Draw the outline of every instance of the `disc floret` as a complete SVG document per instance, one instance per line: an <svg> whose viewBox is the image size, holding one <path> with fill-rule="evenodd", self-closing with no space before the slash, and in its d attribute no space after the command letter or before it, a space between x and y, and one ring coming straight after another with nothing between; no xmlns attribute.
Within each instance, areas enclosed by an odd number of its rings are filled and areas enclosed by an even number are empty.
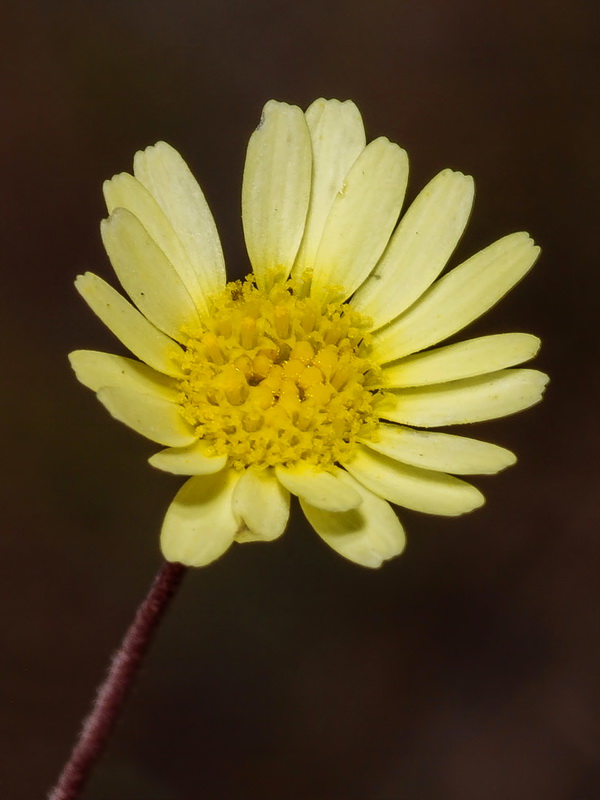
<svg viewBox="0 0 600 800"><path fill-rule="evenodd" d="M197 329L187 329L179 398L181 414L216 455L227 455L231 466L239 470L251 467L292 466L300 461L327 470L350 454L358 437L371 439L379 426L376 407L381 398L379 368L369 360L369 320L345 304L325 302L310 296L310 275L297 279L273 282L268 290L258 289L253 276L228 284L223 292L213 299L211 313Z"/></svg>

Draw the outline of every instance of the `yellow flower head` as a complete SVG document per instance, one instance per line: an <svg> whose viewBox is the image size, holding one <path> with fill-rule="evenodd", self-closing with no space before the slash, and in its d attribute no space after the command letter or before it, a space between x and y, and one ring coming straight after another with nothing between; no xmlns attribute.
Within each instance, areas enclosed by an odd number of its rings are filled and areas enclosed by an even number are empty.
<svg viewBox="0 0 600 800"><path fill-rule="evenodd" d="M72 352L71 361L79 380L94 391L113 416L165 448L149 459L156 468L190 477L173 500L162 525L161 546L167 560L203 566L221 555L234 542L273 540L283 532L289 516L290 493L297 495L309 523L332 548L351 560L372 568L403 551L404 531L389 502L428 513L457 516L483 504L481 492L455 475L496 472L515 462L512 452L492 444L426 429L502 417L538 402L548 378L536 370L511 368L535 356L540 340L521 332L487 336L431 349L491 308L532 266L540 252L525 232L501 238L439 278L466 225L473 201L473 179L446 169L430 180L398 222L409 172L406 152L383 137L367 144L361 117L354 103L319 99L306 110L270 100L249 143L242 188L242 218L252 273L244 282L227 283L223 256L215 224L201 190L180 155L163 141L135 155L133 175L119 174L103 186L110 217L102 223L102 238L118 279L136 307L94 274L81 275L75 284L94 312L139 360L91 351Z"/></svg>

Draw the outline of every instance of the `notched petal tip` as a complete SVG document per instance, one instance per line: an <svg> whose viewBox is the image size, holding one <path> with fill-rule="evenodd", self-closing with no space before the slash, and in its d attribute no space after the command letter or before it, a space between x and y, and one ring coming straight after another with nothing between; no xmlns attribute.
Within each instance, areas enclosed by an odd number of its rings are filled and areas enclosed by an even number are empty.
<svg viewBox="0 0 600 800"><path fill-rule="evenodd" d="M102 193L110 216L113 209L119 204L115 202L115 198L120 194L119 190L125 189L129 186L130 182L135 181L132 175L126 172L121 172L114 175L109 179L105 180L102 185Z"/></svg>
<svg viewBox="0 0 600 800"><path fill-rule="evenodd" d="M257 126L254 130L259 132L265 125L268 117L271 113L288 108L290 108L290 105L284 101L280 101L273 99L269 99L263 106Z"/></svg>
<svg viewBox="0 0 600 800"><path fill-rule="evenodd" d="M531 263L532 267L541 253L541 247L535 241L531 234L526 231L519 231L512 234L507 235L504 239L508 244L515 245L523 249L530 248L534 257Z"/></svg>
<svg viewBox="0 0 600 800"><path fill-rule="evenodd" d="M85 272L77 275L74 281L75 288L81 295L90 281L97 278L96 274L89 271L85 271Z"/></svg>
<svg viewBox="0 0 600 800"><path fill-rule="evenodd" d="M274 99L269 99L264 105L261 111L259 122L255 130L259 130L264 127L268 117L273 113L276 113L280 115L289 114L295 114L301 110L297 105Z"/></svg>
<svg viewBox="0 0 600 800"><path fill-rule="evenodd" d="M306 109L305 115L309 115L318 111L322 111L327 107L334 107L338 108L354 109L360 113L355 103L351 99L341 100L334 98L328 98L320 97L313 101Z"/></svg>
<svg viewBox="0 0 600 800"><path fill-rule="evenodd" d="M133 161L134 175L142 162L156 155L166 154L170 155L174 154L181 158L179 151L171 145L163 140L156 141L157 142L135 152Z"/></svg>

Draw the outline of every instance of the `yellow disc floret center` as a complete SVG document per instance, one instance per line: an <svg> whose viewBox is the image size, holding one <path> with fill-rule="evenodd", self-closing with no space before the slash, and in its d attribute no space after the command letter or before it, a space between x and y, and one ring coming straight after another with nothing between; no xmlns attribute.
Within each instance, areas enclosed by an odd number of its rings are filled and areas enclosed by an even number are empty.
<svg viewBox="0 0 600 800"><path fill-rule="evenodd" d="M369 360L368 321L347 304L325 303L309 296L310 277L274 282L268 292L259 289L251 276L244 281L228 284L221 295L213 299L212 312L198 329L184 331L187 336L179 398L182 414L216 455L226 455L234 468L265 467L306 462L327 470L350 454L358 437L372 438L378 423L375 407L380 398L378 368Z"/></svg>

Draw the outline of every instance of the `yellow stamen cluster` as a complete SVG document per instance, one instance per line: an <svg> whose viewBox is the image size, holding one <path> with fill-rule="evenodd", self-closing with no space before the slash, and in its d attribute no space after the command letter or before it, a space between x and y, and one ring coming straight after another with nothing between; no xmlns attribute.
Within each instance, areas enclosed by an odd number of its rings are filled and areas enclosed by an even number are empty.
<svg viewBox="0 0 600 800"><path fill-rule="evenodd" d="M230 283L219 297L214 298L211 313L198 330L186 330L187 340L182 366L184 377L180 382L181 415L194 427L199 437L210 444L216 455L228 455L230 465L237 469L293 464L302 461L327 469L350 454L357 437L372 438L378 423L375 407L380 398L378 369L368 360L367 320L347 305L323 303L309 296L310 275L300 280L275 281L267 292L258 289L251 275L243 282Z"/></svg>

